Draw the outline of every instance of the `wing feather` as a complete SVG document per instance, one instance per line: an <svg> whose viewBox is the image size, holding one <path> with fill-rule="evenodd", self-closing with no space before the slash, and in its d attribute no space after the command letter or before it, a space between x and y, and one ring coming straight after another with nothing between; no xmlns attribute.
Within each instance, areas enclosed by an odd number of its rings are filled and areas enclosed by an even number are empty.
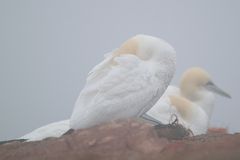
<svg viewBox="0 0 240 160"><path fill-rule="evenodd" d="M18 139L27 139L27 141L36 141L44 139L50 137L59 137L69 130L70 128L69 124L69 120L65 120L61 121L52 123L49 124L36 129L33 131L25 135Z"/></svg>
<svg viewBox="0 0 240 160"><path fill-rule="evenodd" d="M105 75L94 80L94 83L88 82L80 94L75 106L70 122L71 128L84 128L88 127L107 121L115 119L124 118L128 118L134 116L138 113L144 108L150 108L156 101L163 92L163 89L160 89L161 83L157 77L153 75L152 68L145 64L147 62L140 60L137 56L130 54L125 54L123 55L119 55L115 57L112 57L112 60L104 63L108 63L107 69L106 71L106 66L101 69L105 70L105 74ZM97 72L101 72L103 70L98 70ZM89 82L93 80L88 78Z"/></svg>

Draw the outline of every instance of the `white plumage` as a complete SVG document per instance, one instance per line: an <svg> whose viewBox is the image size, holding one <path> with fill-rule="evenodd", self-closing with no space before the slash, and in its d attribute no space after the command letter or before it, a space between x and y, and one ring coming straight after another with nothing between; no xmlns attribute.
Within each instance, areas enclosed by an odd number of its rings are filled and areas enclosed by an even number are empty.
<svg viewBox="0 0 240 160"><path fill-rule="evenodd" d="M75 107L70 120L55 122L37 129L19 139L28 139L28 141L32 141L41 140L48 137L59 137L70 129L70 125L73 129L90 127L97 124L111 120L139 116L151 108L164 92L173 76L175 69L175 50L166 42L157 38L145 35L138 35L126 41L121 47L110 53L105 55L105 59L91 70L87 78L87 82L76 102Z"/></svg>
<svg viewBox="0 0 240 160"><path fill-rule="evenodd" d="M90 127L107 121L139 116L151 108L160 97L167 87L175 71L175 50L166 42L157 38L145 35L138 35L128 40L119 48L106 56L106 58L91 71L88 76L86 85L81 92L76 102L70 121L70 127L74 129Z"/></svg>
<svg viewBox="0 0 240 160"><path fill-rule="evenodd" d="M200 68L195 67L189 69L183 74L180 85L180 88L172 86L169 86L165 93L159 100L146 114L148 116L164 124L168 124L171 117L174 113L178 117L179 123L192 131L194 135L203 134L207 131L212 113L214 105L215 98L214 93L216 93L229 98L231 97L226 93L220 89L212 82L208 73L204 70Z"/></svg>
<svg viewBox="0 0 240 160"><path fill-rule="evenodd" d="M49 124L36 129L33 131L19 138L20 139L26 139L28 141L36 141L44 139L50 137L59 137L61 136L70 129L69 124L69 120L65 120L61 121L52 123Z"/></svg>

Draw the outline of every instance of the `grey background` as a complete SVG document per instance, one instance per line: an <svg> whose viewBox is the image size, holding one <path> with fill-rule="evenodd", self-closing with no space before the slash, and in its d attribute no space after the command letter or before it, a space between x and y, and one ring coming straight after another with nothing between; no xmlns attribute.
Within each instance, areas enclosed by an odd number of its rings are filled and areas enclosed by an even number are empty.
<svg viewBox="0 0 240 160"><path fill-rule="evenodd" d="M119 1L109 0L94 1L54 0L0 0L0 7L0 133L0 140L15 138L48 123L68 118L72 111L74 103L85 82L88 71L103 59L104 54L119 46L126 39L136 34L141 33L152 35L163 38L173 45L177 52L177 71L172 83L177 84L182 72L190 66L200 66L206 69L212 76L215 82L230 93L234 97L230 100L217 96L215 111L211 122L213 126L228 127L233 132L240 131L239 114L240 109L239 102L240 98L239 93L239 57L240 51L239 47L240 37L240 1L201 0L197 1L170 0L166 1L154 0L123 0Z"/></svg>

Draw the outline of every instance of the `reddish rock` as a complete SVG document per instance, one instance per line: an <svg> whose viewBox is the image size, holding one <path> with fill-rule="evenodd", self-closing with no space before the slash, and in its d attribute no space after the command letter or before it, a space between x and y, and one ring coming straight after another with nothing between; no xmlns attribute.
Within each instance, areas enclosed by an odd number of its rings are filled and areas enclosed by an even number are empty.
<svg viewBox="0 0 240 160"><path fill-rule="evenodd" d="M121 160L125 159L138 160L188 160L221 160L240 159L240 134L212 134L190 137L186 137L188 132L179 131L178 129L183 127L175 126L170 129L167 127L152 127L150 124L142 123L132 120L123 120L125 121L112 122L87 129L78 130L65 135L60 138L49 138L41 141L33 142L11 142L0 145L0 159L5 160L74 160L88 159L95 160ZM181 134L176 134L176 132Z"/></svg>
<svg viewBox="0 0 240 160"><path fill-rule="evenodd" d="M228 129L226 128L209 128L208 130L208 134L227 134L228 133Z"/></svg>

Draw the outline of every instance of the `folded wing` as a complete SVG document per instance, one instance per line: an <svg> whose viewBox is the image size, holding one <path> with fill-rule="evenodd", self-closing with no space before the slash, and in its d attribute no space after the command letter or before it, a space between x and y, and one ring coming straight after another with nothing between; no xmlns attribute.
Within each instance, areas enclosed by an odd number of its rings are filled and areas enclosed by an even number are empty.
<svg viewBox="0 0 240 160"><path fill-rule="evenodd" d="M50 137L59 137L69 130L70 129L69 124L69 120L62 120L64 121L55 122L41 127L23 136L18 139L27 139L27 141L36 141L44 139Z"/></svg>
<svg viewBox="0 0 240 160"><path fill-rule="evenodd" d="M111 120L122 118L128 118L133 116L137 116L136 114L141 112L144 108L149 109L156 101L163 92L165 90L161 88L161 83L158 78L154 75L151 66L151 64L147 64L148 62L143 61L136 56L132 54L117 55L111 54L113 55L108 55L108 57L91 71L87 79L87 83L84 88L81 92L79 97L76 102L74 110L70 122L71 128L77 129L78 128L84 128L88 127L104 122Z"/></svg>

